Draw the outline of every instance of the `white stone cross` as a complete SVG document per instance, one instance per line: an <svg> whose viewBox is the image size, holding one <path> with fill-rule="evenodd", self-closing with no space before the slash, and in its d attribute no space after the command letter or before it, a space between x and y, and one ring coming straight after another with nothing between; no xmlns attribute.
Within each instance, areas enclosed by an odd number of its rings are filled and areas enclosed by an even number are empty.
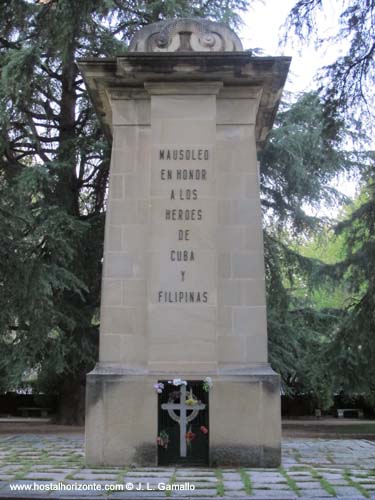
<svg viewBox="0 0 375 500"><path fill-rule="evenodd" d="M191 406L186 404L186 387L183 383L180 387L181 388L180 395L180 403L165 403L161 405L162 410L167 410L170 417L179 424L180 430L180 457L186 457L187 453L186 438L187 428L187 424L193 420L198 415L199 411L205 409L206 405L199 402L193 406ZM180 416L176 415L175 410L180 410ZM187 411L192 411L188 416Z"/></svg>

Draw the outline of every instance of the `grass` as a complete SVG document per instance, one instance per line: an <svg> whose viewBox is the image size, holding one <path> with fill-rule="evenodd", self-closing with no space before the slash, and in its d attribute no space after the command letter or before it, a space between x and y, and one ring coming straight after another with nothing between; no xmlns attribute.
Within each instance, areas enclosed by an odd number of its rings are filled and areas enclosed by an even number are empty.
<svg viewBox="0 0 375 500"><path fill-rule="evenodd" d="M176 470L171 477L168 483L169 484L171 485L176 482L177 476ZM172 495L172 490L166 490L166 492L165 492L167 497L171 497Z"/></svg>
<svg viewBox="0 0 375 500"><path fill-rule="evenodd" d="M310 473L313 478L318 480L322 488L329 494L334 496L338 496L335 489L331 483L318 473L315 469L311 468L310 469Z"/></svg>
<svg viewBox="0 0 375 500"><path fill-rule="evenodd" d="M362 472L364 473L356 473L351 475L353 476L360 479L364 479L373 478L374 474L370 472L368 473Z"/></svg>
<svg viewBox="0 0 375 500"><path fill-rule="evenodd" d="M360 484L352 479L351 476L350 472L347 468L343 474L343 478L347 481L349 485L357 489L364 497L369 498L370 498L370 493Z"/></svg>
<svg viewBox="0 0 375 500"><path fill-rule="evenodd" d="M13 479L16 480L20 480L24 479L24 476L31 471L32 467L31 463L27 465L23 466L23 468L17 471Z"/></svg>
<svg viewBox="0 0 375 500"><path fill-rule="evenodd" d="M116 481L117 481L122 484L124 481L124 477L128 472L129 469L128 468L124 468L123 470L118 471L117 475L116 476Z"/></svg>
<svg viewBox="0 0 375 500"><path fill-rule="evenodd" d="M249 495L251 495L253 491L253 487L250 476L249 475L245 470L241 468L239 471L242 481L244 485L245 492Z"/></svg>
<svg viewBox="0 0 375 500"><path fill-rule="evenodd" d="M289 470L295 472L300 472L309 471L309 467L304 465L295 465L290 467Z"/></svg>
<svg viewBox="0 0 375 500"><path fill-rule="evenodd" d="M215 470L215 475L217 479L216 492L217 496L224 496L225 494L225 492L223 480L223 474L220 468Z"/></svg>
<svg viewBox="0 0 375 500"><path fill-rule="evenodd" d="M357 424L347 424L328 426L324 428L324 433L347 434L375 434L375 423L361 423Z"/></svg>
<svg viewBox="0 0 375 500"><path fill-rule="evenodd" d="M300 496L300 489L294 479L288 475L287 471L281 465L278 470L285 479L289 488L296 493L297 496Z"/></svg>

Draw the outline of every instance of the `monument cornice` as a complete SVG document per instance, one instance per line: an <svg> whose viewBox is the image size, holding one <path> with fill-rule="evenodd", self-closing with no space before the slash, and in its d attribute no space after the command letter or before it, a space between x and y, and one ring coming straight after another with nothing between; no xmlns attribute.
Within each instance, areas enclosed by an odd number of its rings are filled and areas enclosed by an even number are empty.
<svg viewBox="0 0 375 500"><path fill-rule="evenodd" d="M194 82L174 81L167 85L163 82L145 82L144 87L150 95L171 95L175 94L180 95L217 95L223 87L223 82L211 81L202 81Z"/></svg>
<svg viewBox="0 0 375 500"><path fill-rule="evenodd" d="M193 52L185 53L177 52L173 53L159 52L130 52L110 59L94 58L80 59L77 64L81 71L108 140L112 141L112 130L111 89L121 93L121 89L137 91L144 90L146 84L156 83L162 79L164 86L174 82L223 82L223 92L232 87L263 88L257 116L256 137L258 150L262 149L275 117L291 61L291 57L254 57L248 52Z"/></svg>

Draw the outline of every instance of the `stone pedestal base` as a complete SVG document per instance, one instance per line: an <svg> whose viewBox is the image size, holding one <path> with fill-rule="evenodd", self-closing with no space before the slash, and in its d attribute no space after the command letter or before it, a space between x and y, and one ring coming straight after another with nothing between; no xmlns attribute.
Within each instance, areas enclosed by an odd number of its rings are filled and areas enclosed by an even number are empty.
<svg viewBox="0 0 375 500"><path fill-rule="evenodd" d="M153 466L157 465L157 396L153 387L156 379L142 374L133 374L117 365L103 367L98 364L95 369L87 375L86 402L85 445L86 464L90 466L102 465L107 466L128 466L132 465Z"/></svg>
<svg viewBox="0 0 375 500"><path fill-rule="evenodd" d="M255 370L247 370L242 374L224 374L218 377L210 394L210 466L259 467L278 467L281 462L281 421L280 388L279 376L268 367Z"/></svg>
<svg viewBox="0 0 375 500"><path fill-rule="evenodd" d="M99 366L87 376L86 420L86 463L90 466L132 466L157 466L157 437L158 399L153 385L159 380L173 378L177 374L140 374L130 373L115 365L103 368ZM268 366L260 369L212 375L213 387L209 394L209 466L219 466L278 467L281 459L281 431L279 378ZM206 378L207 374L187 376L178 373L178 377L197 380Z"/></svg>

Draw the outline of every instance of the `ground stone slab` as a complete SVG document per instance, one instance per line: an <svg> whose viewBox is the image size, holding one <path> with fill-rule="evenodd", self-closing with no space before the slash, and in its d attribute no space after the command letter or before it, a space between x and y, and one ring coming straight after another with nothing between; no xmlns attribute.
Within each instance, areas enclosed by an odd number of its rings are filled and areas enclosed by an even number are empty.
<svg viewBox="0 0 375 500"><path fill-rule="evenodd" d="M323 489L317 487L316 489L300 489L299 492L300 497L308 499L309 498L335 498L335 496L329 493Z"/></svg>
<svg viewBox="0 0 375 500"><path fill-rule="evenodd" d="M242 490L244 487L244 485L242 481L227 481L223 480L225 481L223 482L225 490Z"/></svg>
<svg viewBox="0 0 375 500"><path fill-rule="evenodd" d="M245 469L253 486L252 496L246 494L241 478L240 471L232 468L220 470L223 479L217 480L216 469L201 468L149 467L126 470L120 467L109 467L91 468L82 466L83 440L78 436L54 436L20 435L11 437L0 435L1 460L0 465L0 498L43 498L50 499L65 498L70 500L82 498L108 499L167 498L166 491L118 491L109 493L105 491L66 491L52 492L48 495L39 491L10 492L9 484L45 484L50 481L56 483L62 480L68 484L78 483L88 485L95 483L102 486L124 484L131 482L137 485L141 483L157 488L158 483L168 484L173 476L176 483L188 483L196 485L194 491L171 491L171 498L218 498L217 484L222 483L224 488L224 498L228 499L232 498L272 500L315 499L359 500L364 498L360 491L345 481L342 474L347 470L353 480L367 491L371 499L375 500L375 476L371 476L371 464L375 462L375 443L363 440L289 440L283 442L283 466L288 475L293 478L299 488L299 497L288 485L283 475L277 469ZM337 493L337 497L330 496L311 475L310 467L332 485ZM316 464L303 469L303 464L309 462ZM21 474L25 474L25 479L14 480ZM302 463L296 464L294 457Z"/></svg>
<svg viewBox="0 0 375 500"><path fill-rule="evenodd" d="M291 491L286 492L262 490L254 490L254 491L251 498L256 498L268 500L284 500L295 499L299 498L296 493L295 493Z"/></svg>
<svg viewBox="0 0 375 500"><path fill-rule="evenodd" d="M184 491L178 490L172 491L172 497L205 497L203 496L210 497L216 497L217 493L216 489L197 489L189 491Z"/></svg>
<svg viewBox="0 0 375 500"><path fill-rule="evenodd" d="M273 483L271 484L266 482L264 483L253 483L253 487L254 489L275 490L279 491L280 490L288 490L290 489L287 483L283 483L281 482L277 483Z"/></svg>
<svg viewBox="0 0 375 500"><path fill-rule="evenodd" d="M66 474L57 473L45 472L39 470L35 472L26 473L24 476L24 479L42 480L45 481L62 481L66 478Z"/></svg>
<svg viewBox="0 0 375 500"><path fill-rule="evenodd" d="M364 498L363 496L357 488L351 486L347 486L341 487L343 486L339 486L335 487L335 489L337 496L353 496Z"/></svg>

